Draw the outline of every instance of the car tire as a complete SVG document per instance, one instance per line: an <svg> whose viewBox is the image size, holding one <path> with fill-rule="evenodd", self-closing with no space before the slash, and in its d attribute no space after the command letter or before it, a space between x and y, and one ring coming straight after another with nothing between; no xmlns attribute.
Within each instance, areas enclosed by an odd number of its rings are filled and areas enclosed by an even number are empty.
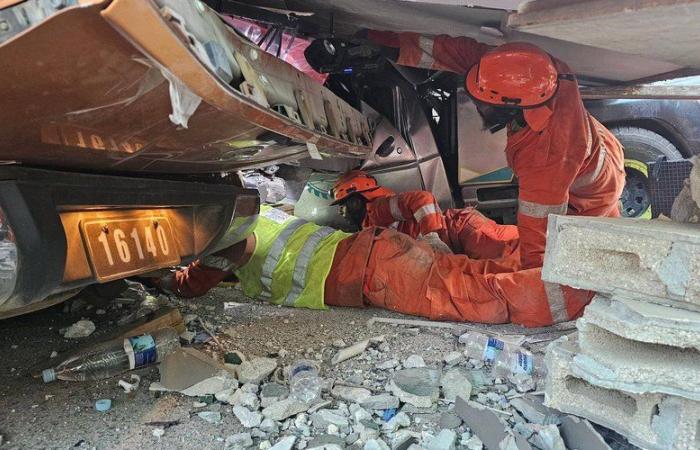
<svg viewBox="0 0 700 450"><path fill-rule="evenodd" d="M621 200L621 212L623 217L652 218L650 185L648 177L648 163L655 161L660 156L666 156L668 160L683 159L682 155L675 145L664 137L648 129L628 126L622 126L609 129L623 145L625 158L625 167L627 179Z"/></svg>

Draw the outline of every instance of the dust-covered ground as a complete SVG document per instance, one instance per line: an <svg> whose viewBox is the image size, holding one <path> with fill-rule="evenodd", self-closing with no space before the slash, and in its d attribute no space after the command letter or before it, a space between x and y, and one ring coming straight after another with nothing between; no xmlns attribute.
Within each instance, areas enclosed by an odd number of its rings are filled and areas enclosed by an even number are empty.
<svg viewBox="0 0 700 450"><path fill-rule="evenodd" d="M154 367L136 372L142 376L141 388L128 396L116 383L125 376L100 381L43 383L40 378L32 378L31 372L61 361L61 354L86 341L99 341L99 337L115 326L111 311L104 315L96 315L96 308L64 314L64 304L49 309L0 322L0 434L5 439L2 448L181 448L185 449L222 448L226 437L244 430L230 411L231 407L219 407L224 420L219 424L209 424L194 414L199 411L219 408L193 408L194 399L175 393L156 394L148 391L148 384L159 379L158 370ZM366 322L373 317L403 317L381 310L340 308L318 311L278 307L246 299L236 288L216 288L206 297L181 303L181 312L198 314L218 328L217 336L227 350L238 350L250 357L287 353L278 359L281 366L302 357L329 359L336 351L330 343L339 339L349 344L381 334L397 335L386 341L398 358L411 353L424 354L427 363L441 358L443 354L455 348L457 338L443 330L420 329L400 334L397 327L377 324L369 327ZM94 334L79 341L62 339L59 330L82 318L90 318L98 326ZM168 427L160 440L152 435L153 427L143 424L158 421L180 421L177 425ZM234 316L224 315L223 303L229 301L246 302ZM96 412L94 402L103 398L112 398L113 408L106 413ZM216 356L221 352L210 342L195 346ZM52 351L57 351L60 356L50 359Z"/></svg>

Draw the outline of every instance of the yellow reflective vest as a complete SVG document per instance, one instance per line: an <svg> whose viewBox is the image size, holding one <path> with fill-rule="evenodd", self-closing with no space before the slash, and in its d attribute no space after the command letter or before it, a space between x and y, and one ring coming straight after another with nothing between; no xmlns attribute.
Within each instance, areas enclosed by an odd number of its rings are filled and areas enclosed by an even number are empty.
<svg viewBox="0 0 700 450"><path fill-rule="evenodd" d="M258 221L253 231L256 238L256 246L253 254L247 263L236 271L243 290L247 296L266 299L275 304L316 309L324 309L324 297L325 281L330 271L338 243L351 235L328 227L324 227L287 214L277 209L262 204Z"/></svg>

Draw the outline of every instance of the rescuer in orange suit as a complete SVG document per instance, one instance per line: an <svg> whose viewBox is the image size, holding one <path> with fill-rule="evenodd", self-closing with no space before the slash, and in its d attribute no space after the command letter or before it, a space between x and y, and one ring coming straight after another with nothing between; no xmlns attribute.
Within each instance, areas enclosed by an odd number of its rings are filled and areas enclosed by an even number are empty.
<svg viewBox="0 0 700 450"><path fill-rule="evenodd" d="M499 224L485 217L474 208L452 209L442 212L433 194L427 191L404 192L397 194L391 190L378 184L375 178L360 170L351 170L339 178L333 189L335 200L333 204L341 205L341 214L360 229L374 226L378 227L393 228L418 240L425 240L437 250L465 254L474 259L496 259L512 255L517 247L517 227Z"/></svg>
<svg viewBox="0 0 700 450"><path fill-rule="evenodd" d="M618 203L624 184L623 154L621 145L610 132L586 111L580 96L577 82L568 65L529 43L509 43L493 48L469 38L442 35L429 37L413 33L384 32L368 30L366 36L369 40L388 49L386 53L401 65L454 72L466 75L466 89L476 105L486 128L493 132L507 127L506 157L509 165L518 179L519 189L517 222L521 265L523 269L540 267L543 262L548 214L618 217L620 213Z"/></svg>

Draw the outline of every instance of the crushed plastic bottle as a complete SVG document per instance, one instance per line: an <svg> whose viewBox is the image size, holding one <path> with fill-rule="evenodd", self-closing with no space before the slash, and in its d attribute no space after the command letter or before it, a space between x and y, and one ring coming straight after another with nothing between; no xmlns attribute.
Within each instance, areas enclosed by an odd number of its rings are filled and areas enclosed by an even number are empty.
<svg viewBox="0 0 700 450"><path fill-rule="evenodd" d="M492 363L492 373L495 377L506 378L513 374L517 375L521 374L538 378L542 376L542 372L544 368L542 357L534 355L530 352L521 348L513 352L501 351Z"/></svg>
<svg viewBox="0 0 700 450"><path fill-rule="evenodd" d="M47 369L42 372L43 382L48 383L59 379L69 381L81 381L106 379L128 371L148 366L161 361L170 353L179 348L179 337L177 331L171 328L164 328L153 333L121 339L112 340L98 345L66 360L54 368Z"/></svg>
<svg viewBox="0 0 700 450"><path fill-rule="evenodd" d="M544 369L543 361L541 357L537 357L530 352L516 345L511 344L499 339L477 332L469 332L459 337L459 342L465 344L465 355L470 358L480 360L492 365L492 374L496 377L505 378L512 374L523 374L533 376L541 376Z"/></svg>
<svg viewBox="0 0 700 450"><path fill-rule="evenodd" d="M459 342L465 344L465 356L474 359L481 360L485 362L493 362L498 354L504 351L510 353L517 351L518 347L493 337L477 332L469 332L459 336Z"/></svg>
<svg viewBox="0 0 700 450"><path fill-rule="evenodd" d="M295 362L288 370L288 377L290 388L290 395L298 400L308 404L312 404L321 397L322 383L322 379L318 376L319 372L318 364L312 361L302 359Z"/></svg>

